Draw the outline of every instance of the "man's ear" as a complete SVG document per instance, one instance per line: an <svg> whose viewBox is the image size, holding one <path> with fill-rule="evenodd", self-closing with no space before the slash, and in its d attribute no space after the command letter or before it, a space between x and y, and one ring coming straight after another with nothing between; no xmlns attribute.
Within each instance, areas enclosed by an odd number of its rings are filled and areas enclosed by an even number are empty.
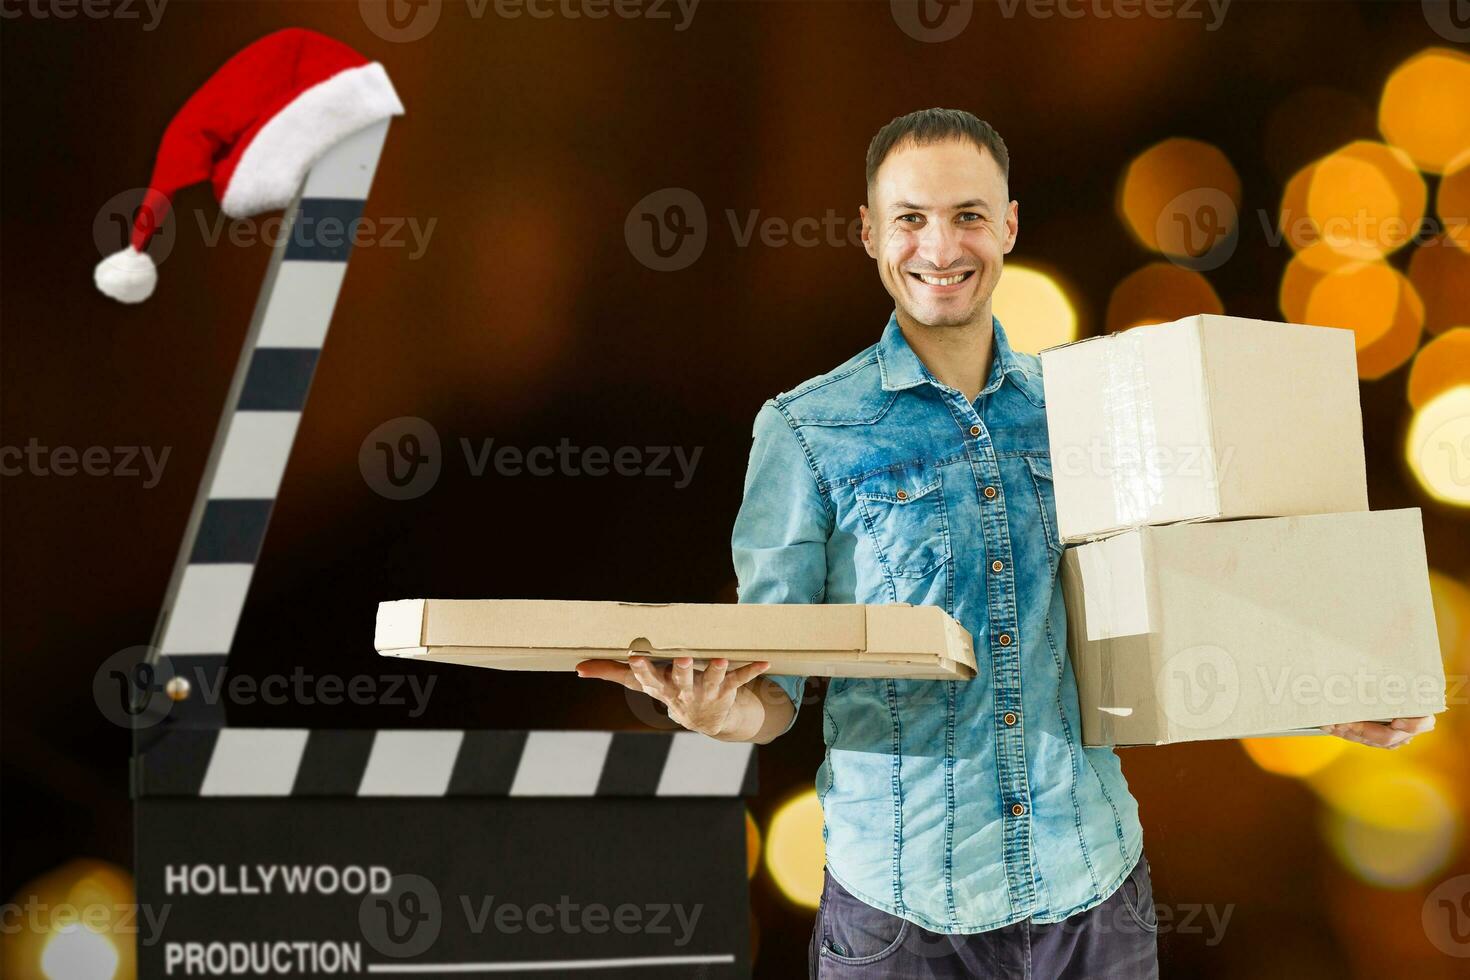
<svg viewBox="0 0 1470 980"><path fill-rule="evenodd" d="M1009 202L1006 219L1006 239L1003 250L1003 254L1009 254L1012 250L1018 236L1019 225L1018 202L1014 200Z"/></svg>
<svg viewBox="0 0 1470 980"><path fill-rule="evenodd" d="M869 208L865 205L860 205L859 211L861 222L861 239L866 252L870 258L877 259L877 249L874 239Z"/></svg>

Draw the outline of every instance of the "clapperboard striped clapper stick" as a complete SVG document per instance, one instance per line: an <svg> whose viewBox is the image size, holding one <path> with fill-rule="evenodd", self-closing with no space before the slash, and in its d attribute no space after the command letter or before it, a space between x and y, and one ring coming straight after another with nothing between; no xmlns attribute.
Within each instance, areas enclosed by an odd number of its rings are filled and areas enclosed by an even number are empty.
<svg viewBox="0 0 1470 980"><path fill-rule="evenodd" d="M344 44L311 31L290 28L259 39L231 58L185 104L165 131L148 189L136 215L129 245L98 264L95 281L103 293L128 304L149 298L158 276L145 247L166 216L175 191L211 176L225 214L236 218L284 208L281 236L275 244L150 644L149 658L174 677L170 691L180 701L170 712L173 722L222 725L222 707L199 696L206 684L216 688L233 642L267 526L343 280L352 244L392 117L404 110L384 69Z"/></svg>
<svg viewBox="0 0 1470 980"><path fill-rule="evenodd" d="M744 795L756 792L755 747L682 732L181 729L134 758L139 903L171 911L155 942L139 943L139 976L188 975L188 964L237 964L246 975L372 974L742 978L750 975ZM665 852L674 845L673 860L648 861L649 847Z"/></svg>

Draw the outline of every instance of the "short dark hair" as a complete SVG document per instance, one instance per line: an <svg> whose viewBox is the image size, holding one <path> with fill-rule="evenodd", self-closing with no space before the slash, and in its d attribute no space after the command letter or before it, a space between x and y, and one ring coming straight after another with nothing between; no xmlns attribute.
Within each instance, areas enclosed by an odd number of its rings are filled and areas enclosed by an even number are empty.
<svg viewBox="0 0 1470 980"><path fill-rule="evenodd" d="M988 151L997 163L1008 185L1009 181L1009 154L1003 139L990 124L963 110L932 108L913 112L895 118L879 130L872 140L867 151L866 166L867 185L871 187L878 169L894 148L905 142L920 146L951 140L968 141L983 151Z"/></svg>

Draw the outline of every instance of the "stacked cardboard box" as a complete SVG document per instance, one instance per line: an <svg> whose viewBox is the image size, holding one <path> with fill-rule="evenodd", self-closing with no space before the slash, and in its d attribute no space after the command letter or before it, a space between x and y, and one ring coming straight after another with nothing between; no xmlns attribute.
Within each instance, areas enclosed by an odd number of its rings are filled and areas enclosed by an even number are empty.
<svg viewBox="0 0 1470 980"><path fill-rule="evenodd" d="M1348 331L1212 315L1201 315L1067 344L1041 353L1058 524L1065 549L1061 570L1069 620L1069 648L1079 689L1085 745L1131 745L1316 731L1320 725L1431 714L1445 709L1445 682L1429 589L1419 510L1369 512L1353 335Z"/></svg>

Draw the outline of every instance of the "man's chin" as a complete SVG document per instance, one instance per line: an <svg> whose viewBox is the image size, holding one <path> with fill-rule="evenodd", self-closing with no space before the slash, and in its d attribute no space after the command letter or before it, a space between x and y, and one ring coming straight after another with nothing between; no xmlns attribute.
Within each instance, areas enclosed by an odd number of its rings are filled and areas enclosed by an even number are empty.
<svg viewBox="0 0 1470 980"><path fill-rule="evenodd" d="M926 304L921 306L904 306L903 311L910 320L922 326L935 328L962 327L973 323L978 313L975 308L960 308L956 306Z"/></svg>

